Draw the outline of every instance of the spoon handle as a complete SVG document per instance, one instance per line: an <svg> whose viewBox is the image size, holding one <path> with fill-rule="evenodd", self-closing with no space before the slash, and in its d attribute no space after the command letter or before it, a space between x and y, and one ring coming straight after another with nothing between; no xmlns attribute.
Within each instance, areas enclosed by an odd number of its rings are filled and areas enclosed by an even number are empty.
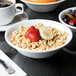
<svg viewBox="0 0 76 76"><path fill-rule="evenodd" d="M5 61L4 61L0 59L0 62L5 68L8 73L8 74L12 74L15 73L15 70L11 67L6 64Z"/></svg>

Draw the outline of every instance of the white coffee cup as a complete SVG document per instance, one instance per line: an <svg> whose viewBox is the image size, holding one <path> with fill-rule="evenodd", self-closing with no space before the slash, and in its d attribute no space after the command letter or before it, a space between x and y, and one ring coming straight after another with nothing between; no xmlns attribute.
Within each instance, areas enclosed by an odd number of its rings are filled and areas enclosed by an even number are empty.
<svg viewBox="0 0 76 76"><path fill-rule="evenodd" d="M10 4L12 5L6 7L0 8L0 26L3 25L5 25L11 23L16 15L23 14L24 10L23 4L19 3L16 3L16 0L7 0L9 1L13 3L14 4ZM19 7L21 8L21 11L19 12L16 11L16 8Z"/></svg>

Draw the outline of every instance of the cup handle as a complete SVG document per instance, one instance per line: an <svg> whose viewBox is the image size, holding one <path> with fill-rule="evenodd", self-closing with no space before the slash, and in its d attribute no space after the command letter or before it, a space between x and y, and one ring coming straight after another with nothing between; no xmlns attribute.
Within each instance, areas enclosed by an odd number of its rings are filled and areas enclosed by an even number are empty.
<svg viewBox="0 0 76 76"><path fill-rule="evenodd" d="M24 12L24 8L23 4L19 3L15 4L15 6L16 10L18 6L19 8L20 6L21 10L20 12L16 12L15 16L16 15L23 14Z"/></svg>

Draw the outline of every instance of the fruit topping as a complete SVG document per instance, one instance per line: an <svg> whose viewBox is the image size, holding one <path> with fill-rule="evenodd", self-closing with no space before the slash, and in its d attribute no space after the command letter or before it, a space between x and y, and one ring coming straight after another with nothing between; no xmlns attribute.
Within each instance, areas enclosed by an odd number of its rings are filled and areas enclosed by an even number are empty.
<svg viewBox="0 0 76 76"><path fill-rule="evenodd" d="M67 15L63 15L62 19L68 18L68 16Z"/></svg>
<svg viewBox="0 0 76 76"><path fill-rule="evenodd" d="M68 24L72 26L75 26L76 28L76 9L74 10L70 9L70 11L69 9L67 13L66 11L62 17L63 21Z"/></svg>
<svg viewBox="0 0 76 76"><path fill-rule="evenodd" d="M36 29L32 30L28 35L28 38L32 41L34 42L39 41L40 37L40 34L38 29Z"/></svg>
<svg viewBox="0 0 76 76"><path fill-rule="evenodd" d="M74 16L67 12L64 14L67 15L70 19L74 19Z"/></svg>
<svg viewBox="0 0 76 76"><path fill-rule="evenodd" d="M71 25L76 25L76 18L75 18L71 20L70 20L68 24Z"/></svg>
<svg viewBox="0 0 76 76"><path fill-rule="evenodd" d="M71 26L75 26L76 28L76 24L75 23L71 23Z"/></svg>
<svg viewBox="0 0 76 76"><path fill-rule="evenodd" d="M37 29L33 26L31 26L25 33L25 37L29 38L30 40L34 42L39 41L40 37L40 34L38 29Z"/></svg>
<svg viewBox="0 0 76 76"><path fill-rule="evenodd" d="M53 39L54 35L53 34L50 30L45 27L40 27L39 30L40 31L40 35L43 39L48 40Z"/></svg>
<svg viewBox="0 0 76 76"><path fill-rule="evenodd" d="M72 15L73 17L75 12L73 10L69 10L68 13Z"/></svg>
<svg viewBox="0 0 76 76"><path fill-rule="evenodd" d="M66 18L63 19L65 23L68 23L70 19Z"/></svg>
<svg viewBox="0 0 76 76"><path fill-rule="evenodd" d="M33 26L32 26L26 31L25 36L26 37L28 37L29 32L30 32L36 28Z"/></svg>
<svg viewBox="0 0 76 76"><path fill-rule="evenodd" d="M76 18L76 13L74 15Z"/></svg>

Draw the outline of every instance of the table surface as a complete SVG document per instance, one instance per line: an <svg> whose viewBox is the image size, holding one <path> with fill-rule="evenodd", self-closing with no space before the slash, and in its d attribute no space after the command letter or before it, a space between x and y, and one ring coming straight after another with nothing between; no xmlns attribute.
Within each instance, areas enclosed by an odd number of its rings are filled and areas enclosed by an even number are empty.
<svg viewBox="0 0 76 76"><path fill-rule="evenodd" d="M0 32L0 49L2 49L14 62L28 74L28 76L76 76L76 55L68 54L70 53L65 52L62 50L53 56L45 59L37 59L39 60L29 58L24 56L20 54L14 49L7 44L4 38L4 32ZM58 15L62 10L66 8L75 6L76 4L76 0L68 0L62 4L55 10L51 12L47 13L41 13L33 11L25 6L26 10L25 8L25 11L28 15L30 20L31 19L48 19L52 20L59 21L58 19ZM21 2L19 1L17 0L17 2ZM68 2L68 6L67 4Z"/></svg>

